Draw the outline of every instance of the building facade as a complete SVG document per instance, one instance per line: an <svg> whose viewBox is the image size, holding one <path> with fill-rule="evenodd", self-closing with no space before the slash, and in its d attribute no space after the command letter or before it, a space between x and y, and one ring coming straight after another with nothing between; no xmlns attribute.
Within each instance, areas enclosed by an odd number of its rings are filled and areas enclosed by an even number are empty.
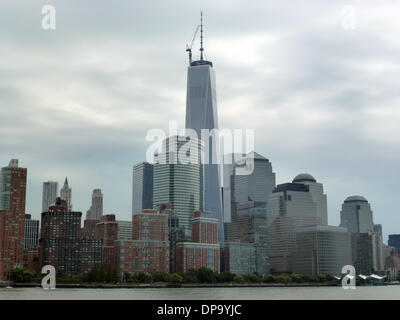
<svg viewBox="0 0 400 320"><path fill-rule="evenodd" d="M391 247L398 249L400 249L400 234L392 234L388 236L388 245Z"/></svg>
<svg viewBox="0 0 400 320"><path fill-rule="evenodd" d="M298 228L296 235L296 249L293 262L293 272L299 274L311 275L313 276L321 274L336 276L341 276L342 267L348 265L352 265L351 242L350 233L344 228L323 225L321 226L308 226Z"/></svg>
<svg viewBox="0 0 400 320"><path fill-rule="evenodd" d="M103 215L103 195L101 189L95 189L93 190L92 199L92 204L90 208L87 212L86 219L89 220L100 220Z"/></svg>
<svg viewBox="0 0 400 320"><path fill-rule="evenodd" d="M83 237L81 230L81 220L82 212L77 212L69 211L67 201L57 198L55 205L50 207L48 212L42 213L39 247L39 266L50 265L55 267L57 274L61 275L66 274L73 274L77 275L87 272L94 266L102 263L101 241L95 239Z"/></svg>
<svg viewBox="0 0 400 320"><path fill-rule="evenodd" d="M140 213L144 209L153 209L153 165L147 162L143 162L138 164L133 167L133 179L132 202L132 214L136 213Z"/></svg>
<svg viewBox="0 0 400 320"><path fill-rule="evenodd" d="M192 269L198 269L202 267L208 268L216 272L220 272L220 248L218 236L218 231L219 220L214 218L214 215L210 213L198 211L194 213L194 217L192 221L192 242L179 242L176 244L175 255L175 264L176 272L185 272Z"/></svg>
<svg viewBox="0 0 400 320"><path fill-rule="evenodd" d="M308 185L296 183L285 183L277 186L269 197L267 212L268 230L268 244L270 255L271 273L289 273L293 271L293 258L296 251L296 233L297 228L305 226L312 226L319 225L320 221L320 217L318 216L316 203L314 201Z"/></svg>
<svg viewBox="0 0 400 320"><path fill-rule="evenodd" d="M25 216L25 221L24 242L24 250L26 250L32 248L37 248L39 244L39 227L40 221L31 219L31 215L27 214Z"/></svg>
<svg viewBox="0 0 400 320"><path fill-rule="evenodd" d="M70 211L72 211L72 190L69 186L67 177L66 176L63 187L60 191L60 198L65 201L66 201L67 205L67 209Z"/></svg>
<svg viewBox="0 0 400 320"><path fill-rule="evenodd" d="M169 272L169 253L168 230L168 216L165 214L161 214L154 210L147 209L139 213L133 214L132 229L132 240L120 240L116 241L116 252L118 264L118 270L121 275L128 273L132 274L140 272L151 273L164 273Z"/></svg>
<svg viewBox="0 0 400 320"><path fill-rule="evenodd" d="M316 181L314 177L309 174L304 173L298 175L294 178L293 183L298 183L303 184L309 187L309 190L312 196L312 198L316 205L317 214L320 220L320 225L328 225L327 201L327 196L328 195L324 194L323 184Z"/></svg>
<svg viewBox="0 0 400 320"><path fill-rule="evenodd" d="M27 177L27 169L19 167L17 159L12 159L7 167L3 167L0 172L0 280L9 278L11 272L14 268L23 266L24 252L25 224L26 185Z"/></svg>
<svg viewBox="0 0 400 320"><path fill-rule="evenodd" d="M360 196L351 196L346 199L342 206L340 227L346 227L348 231L352 233L361 233L372 232L374 231L373 214L369 203L364 197Z"/></svg>
<svg viewBox="0 0 400 320"><path fill-rule="evenodd" d="M202 168L200 161L202 149L201 142L195 139L191 139L180 136L172 136L163 141L163 152L156 154L154 168L154 180L153 205L154 209L158 209L162 204L170 204L173 212L179 219L180 226L184 228L186 237L190 239L192 234L191 229L191 221L195 212L203 209L203 201ZM180 163L178 155L181 148L184 150L191 150L186 158L187 163Z"/></svg>
<svg viewBox="0 0 400 320"><path fill-rule="evenodd" d="M257 202L258 206L262 203L264 208L264 212L266 215L266 209L270 194L271 194L275 187L276 179L275 174L272 169L272 166L269 160L255 152L251 152L244 157L241 164L236 164L229 180L230 182L230 195L231 202L230 206L231 222L228 226L227 230L228 232L227 241L234 242L238 241L237 234L243 227L242 225L243 215L239 215L239 206L244 203ZM254 161L253 169L251 174L244 175L240 173L244 166L251 161ZM223 191L225 195L227 192Z"/></svg>
<svg viewBox="0 0 400 320"><path fill-rule="evenodd" d="M204 206L200 209L208 212L212 212L214 216L219 222L219 239L220 245L223 245L224 239L224 231L222 205L222 199L220 179L220 164L216 160L219 155L219 141L211 130L218 129L218 119L217 102L215 74L212 62L203 59L203 41L201 41L200 55L200 59L196 61L192 61L190 51L190 59L187 74L187 86L186 115L185 128L195 132L198 138L201 139L206 151L203 164L203 172L201 179L204 186ZM208 130L209 135L203 136L202 130Z"/></svg>
<svg viewBox="0 0 400 320"><path fill-rule="evenodd" d="M119 220L117 221L118 225L118 240L132 240L132 221L125 221Z"/></svg>
<svg viewBox="0 0 400 320"><path fill-rule="evenodd" d="M43 183L42 198L42 212L44 212L48 211L50 206L54 205L57 197L58 191L58 182L48 181Z"/></svg>

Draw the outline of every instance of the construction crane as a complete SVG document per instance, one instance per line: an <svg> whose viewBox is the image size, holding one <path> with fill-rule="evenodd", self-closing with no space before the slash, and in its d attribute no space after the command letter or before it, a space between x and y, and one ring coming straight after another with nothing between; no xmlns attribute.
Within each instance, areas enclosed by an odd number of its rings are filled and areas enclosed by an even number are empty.
<svg viewBox="0 0 400 320"><path fill-rule="evenodd" d="M200 25L198 25L196 29L192 40L190 46L188 45L186 45L186 52L190 53L189 54L189 64L193 63L192 62L192 47L194 43L196 37L199 29L200 27Z"/></svg>

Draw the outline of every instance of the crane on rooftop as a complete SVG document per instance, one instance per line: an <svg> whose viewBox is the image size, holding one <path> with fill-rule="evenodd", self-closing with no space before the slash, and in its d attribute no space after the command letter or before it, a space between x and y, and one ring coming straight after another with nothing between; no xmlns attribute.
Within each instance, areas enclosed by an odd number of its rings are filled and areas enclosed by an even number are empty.
<svg viewBox="0 0 400 320"><path fill-rule="evenodd" d="M198 32L200 27L200 25L198 25L196 29L192 40L190 46L188 45L186 45L186 52L188 52L189 56L189 64L193 63L192 62L192 47L196 38Z"/></svg>

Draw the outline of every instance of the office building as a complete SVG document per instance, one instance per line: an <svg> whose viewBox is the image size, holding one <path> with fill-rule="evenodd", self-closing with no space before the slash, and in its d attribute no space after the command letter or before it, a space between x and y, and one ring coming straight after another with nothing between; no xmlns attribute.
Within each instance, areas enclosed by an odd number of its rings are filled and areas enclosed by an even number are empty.
<svg viewBox="0 0 400 320"><path fill-rule="evenodd" d="M392 234L388 236L388 245L391 247L398 249L400 249L400 234Z"/></svg>
<svg viewBox="0 0 400 320"><path fill-rule="evenodd" d="M12 159L7 167L3 167L0 172L0 280L9 278L11 272L15 267L19 267L23 265L24 252L25 224L26 185L27 177L27 169L19 167L18 160Z"/></svg>
<svg viewBox="0 0 400 320"><path fill-rule="evenodd" d="M185 229L185 237L190 239L192 234L191 229L191 222L194 212L202 210L203 198L203 187L201 182L202 168L200 161L202 147L200 141L180 136L172 136L163 141L163 151L155 156L154 173L154 178L153 205L154 209L158 209L161 204L170 204L174 213L179 219L179 225ZM181 163L178 158L180 149L191 151L186 154L185 163Z"/></svg>
<svg viewBox="0 0 400 320"><path fill-rule="evenodd" d="M86 219L89 220L100 220L103 215L103 195L101 189L95 189L93 190L92 199L92 204L90 208L87 212Z"/></svg>
<svg viewBox="0 0 400 320"><path fill-rule="evenodd" d="M341 276L341 271L343 266L352 264L351 243L350 233L344 228L323 225L321 226L307 226L298 228L296 234L296 249L293 261L293 273L315 276L321 274Z"/></svg>
<svg viewBox="0 0 400 320"><path fill-rule="evenodd" d="M269 198L267 210L268 236L268 243L271 268L271 273L288 273L293 272L292 262L294 253L296 252L296 231L299 227L320 225L320 218L317 211L317 206L310 191L309 186L297 183L285 183L277 186L272 193Z"/></svg>
<svg viewBox="0 0 400 320"><path fill-rule="evenodd" d="M317 182L314 177L307 173L303 173L298 175L294 178L293 183L298 183L303 184L308 186L313 200L316 204L317 215L319 216L321 225L328 225L327 201L327 196L324 192L322 183Z"/></svg>
<svg viewBox="0 0 400 320"><path fill-rule="evenodd" d="M153 209L153 165L147 162L143 162L138 164L133 167L133 180L132 203L132 214L139 213L144 209Z"/></svg>
<svg viewBox="0 0 400 320"><path fill-rule="evenodd" d="M255 152L248 153L250 154L245 155L241 162L235 164L231 172L227 171L227 174L230 174L230 178L226 177L226 181L230 183L230 193L224 191L224 199L230 197L231 201L229 209L224 207L226 209L230 211L231 217L231 222L227 228L228 234L227 241L232 242L238 241L237 235L240 229L243 230L242 222L243 218L243 215L238 215L238 206L243 203L253 202L253 205L256 201L258 208L262 204L265 214L270 195L275 188L276 178L269 160ZM243 175L242 172L246 163L250 163L254 160L253 171L249 174Z"/></svg>
<svg viewBox="0 0 400 320"><path fill-rule="evenodd" d="M48 211L49 207L53 205L54 205L58 192L58 182L48 181L43 183L42 200L42 212L44 212Z"/></svg>
<svg viewBox="0 0 400 320"><path fill-rule="evenodd" d="M372 232L374 231L373 214L370 205L366 199L361 196L352 196L347 198L344 202L342 206L341 217L341 221L340 226L347 228L348 231L352 233L361 233Z"/></svg>
<svg viewBox="0 0 400 320"><path fill-rule="evenodd" d="M31 215L26 213L25 217L25 221L24 242L24 250L26 250L32 248L37 248L39 244L39 227L40 221L38 220L31 219Z"/></svg>
<svg viewBox="0 0 400 320"><path fill-rule="evenodd" d="M125 221L119 220L117 221L118 225L118 240L131 240L132 238L132 221Z"/></svg>
<svg viewBox="0 0 400 320"><path fill-rule="evenodd" d="M196 61L192 61L191 50L190 53L189 64L187 74L187 87L186 116L185 127L194 131L199 139L201 139L205 147L205 162L203 167L202 184L204 187L204 206L200 209L213 213L214 217L219 220L219 237L221 246L224 240L224 231L222 205L222 199L220 181L220 164L216 160L219 155L219 141L213 135L202 137L202 130L206 128L210 132L214 129L218 129L218 118L216 88L215 75L212 62L203 59L203 26L201 22L201 38L200 59ZM190 223L190 219L181 223Z"/></svg>

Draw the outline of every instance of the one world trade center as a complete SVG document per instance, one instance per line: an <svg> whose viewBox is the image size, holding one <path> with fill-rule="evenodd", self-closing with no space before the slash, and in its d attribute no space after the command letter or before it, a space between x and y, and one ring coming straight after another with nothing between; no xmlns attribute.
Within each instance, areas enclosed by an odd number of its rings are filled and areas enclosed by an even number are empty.
<svg viewBox="0 0 400 320"><path fill-rule="evenodd" d="M200 60L192 61L191 54L191 49L188 49L189 53L189 64L187 78L186 129L193 129L196 133L200 140L202 136L202 129L206 129L210 131L214 129L218 129L217 103L215 75L212 62L203 59L203 25L201 21L200 29L201 35ZM203 179L202 183L204 192L204 211L212 213L212 217L218 220L218 236L220 245L223 245L224 237L224 227L222 211L221 191L220 184L220 165L213 162L213 155L217 155L219 151L218 144L218 137L214 141L210 136L202 142L209 147L205 149L205 155L208 159L208 164L203 164Z"/></svg>

